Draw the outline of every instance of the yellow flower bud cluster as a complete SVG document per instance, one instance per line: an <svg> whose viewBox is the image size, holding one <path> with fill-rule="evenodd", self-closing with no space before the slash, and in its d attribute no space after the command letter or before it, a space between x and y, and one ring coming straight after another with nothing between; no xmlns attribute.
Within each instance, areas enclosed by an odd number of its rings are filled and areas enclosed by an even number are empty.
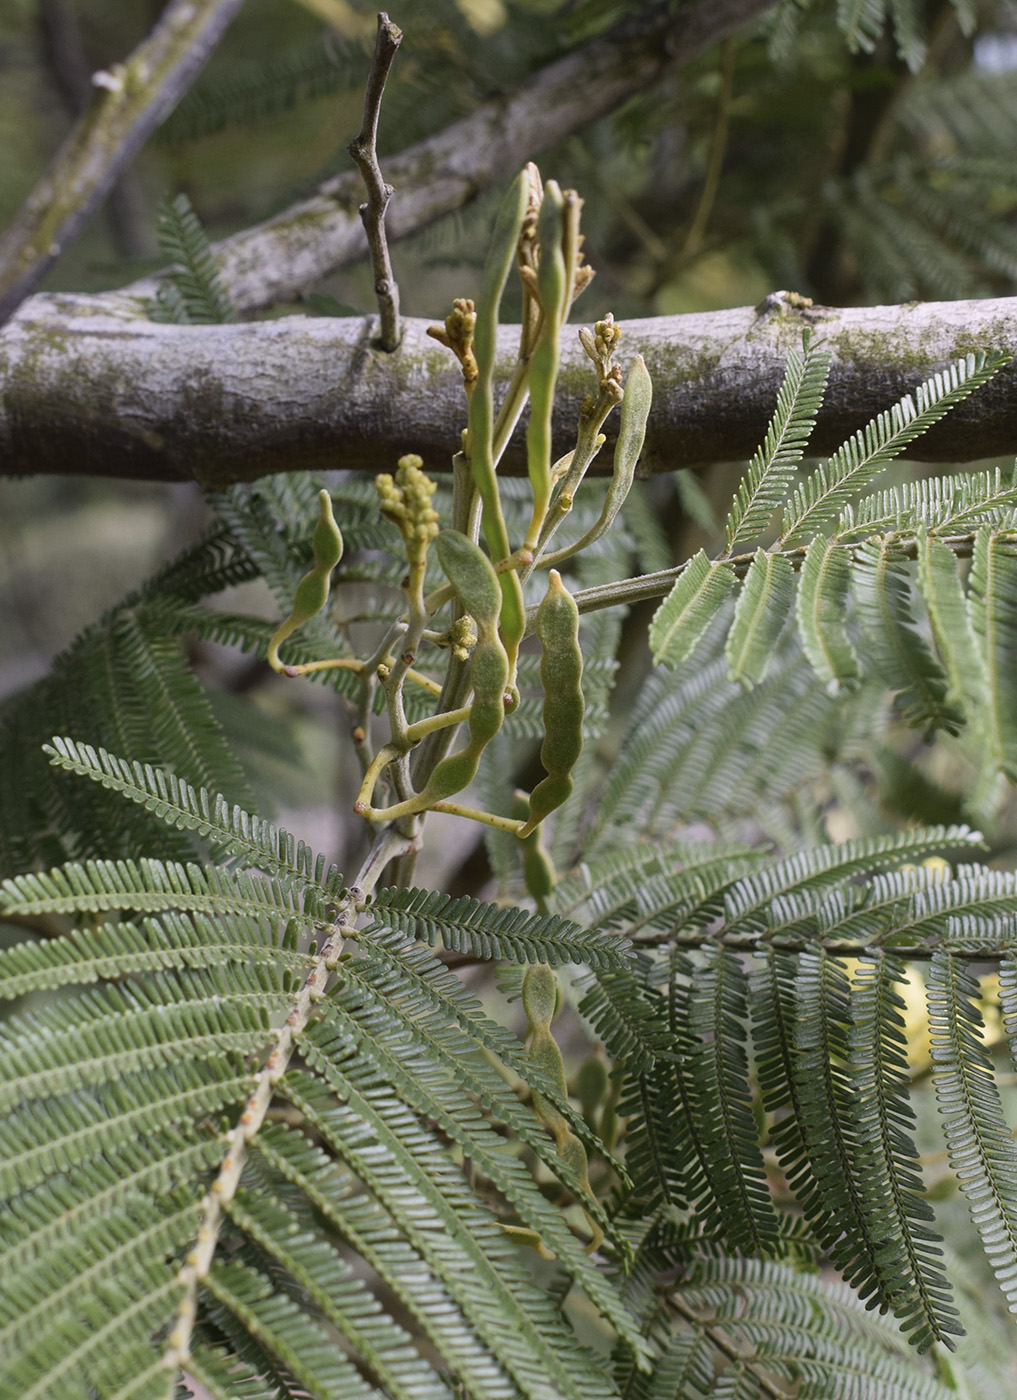
<svg viewBox="0 0 1017 1400"><path fill-rule="evenodd" d="M422 459L414 454L409 454L400 459L395 477L387 473L378 475L375 484L381 503L381 513L398 527L406 544L408 560L411 566L422 566L431 543L438 534L439 518L431 503L437 485L422 472Z"/></svg>

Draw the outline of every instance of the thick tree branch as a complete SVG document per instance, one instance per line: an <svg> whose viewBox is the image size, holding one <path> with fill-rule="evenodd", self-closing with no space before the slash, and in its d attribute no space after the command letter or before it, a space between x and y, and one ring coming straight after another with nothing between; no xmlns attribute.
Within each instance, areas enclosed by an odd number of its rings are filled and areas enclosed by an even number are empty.
<svg viewBox="0 0 1017 1400"><path fill-rule="evenodd" d="M772 7L773 0L700 0L671 14L668 6L625 20L611 32L576 49L548 65L513 93L497 96L437 134L385 160L385 177L395 190L385 215L389 240L407 236L471 202L484 188L503 180L548 147L580 131L653 85L665 72L690 62L713 44ZM296 299L337 268L365 258L367 246L359 212L363 189L356 171L324 182L316 194L262 224L214 245L222 275L236 307L249 311ZM151 296L151 278L127 290Z"/></svg>
<svg viewBox="0 0 1017 1400"><path fill-rule="evenodd" d="M222 483L287 470L345 468L387 470L405 451L421 452L430 470L446 467L465 418L460 369L451 355L426 336L427 321L405 317L401 347L389 356L374 347L377 319L286 318L238 325L186 327L153 323L141 318L137 301L122 294L108 297L35 296L0 334L0 472L51 473ZM788 349L798 348L806 325L835 352L828 397L814 441L816 452L827 452L935 370L979 347L1017 352L1017 298L851 309L799 309L775 294L762 307L625 322L620 361L642 352L654 378L655 394L644 466L648 472L749 457L761 438L775 402ZM917 453L926 460L965 461L1017 451L1017 369L1010 367L919 441ZM592 375L577 338L565 336L557 437L564 451ZM505 326L500 337L499 381L507 382L515 355L516 331ZM508 470L522 464L519 447L510 450ZM609 469L610 444L599 459Z"/></svg>
<svg viewBox="0 0 1017 1400"><path fill-rule="evenodd" d="M62 251L74 238L155 128L181 96L240 7L242 0L171 0L152 32L124 63L92 76L95 98L0 241L0 326L40 282Z"/></svg>

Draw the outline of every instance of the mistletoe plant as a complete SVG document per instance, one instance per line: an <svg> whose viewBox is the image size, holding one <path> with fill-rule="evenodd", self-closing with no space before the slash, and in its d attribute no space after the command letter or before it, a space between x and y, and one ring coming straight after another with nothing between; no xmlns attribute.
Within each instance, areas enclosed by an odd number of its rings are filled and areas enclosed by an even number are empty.
<svg viewBox="0 0 1017 1400"><path fill-rule="evenodd" d="M980 839L962 821L830 842L809 787L887 747L886 692L906 720L972 760L981 776L966 812L988 811L1017 762L1017 480L997 471L871 490L876 474L1004 361L975 354L931 379L810 471L802 465L830 365L821 345L791 355L771 426L732 503L720 552L628 578L631 554L660 563L661 535L632 487L650 410L650 379L637 356L623 381L613 320L579 331L594 371L571 451L554 461L551 434L560 340L589 272L581 260L580 200L527 168L502 206L477 306L461 299L434 334L460 361L468 411L447 494L410 454L373 484L288 479L222 493L206 536L87 632L3 718L3 918L15 935L0 955L0 993L19 1004L0 1029L4 1113L0 1245L0 1392L27 1400L182 1396L249 1397L698 1397L993 1396L1006 1392L1014 1350L983 1293L941 1242L930 1197L952 1191L953 1174L926 1181L915 1136L922 1077L932 1074L944 1147L1003 1297L1017 1307L1017 1158L992 1055L1017 1043L1017 877L974 862ZM192 634L258 649L281 674L335 685L349 707L371 849L352 880L245 808L243 773L175 639ZM429 811L481 822L501 889L498 903L407 887ZM663 597L649 634L660 668L639 690L614 762L603 760L623 606ZM527 1021L526 1049L455 972L457 961L509 963ZM497 405L493 380L499 304L514 267L523 288L519 358ZM280 626L199 601L254 577L268 581L289 614ZM375 586L373 646L358 655L330 590ZM554 1023L569 1000L592 1052L571 1081ZM524 491L496 471L528 398ZM610 479L584 484L615 406L620 415ZM528 795L515 789L534 737L543 769Z"/></svg>

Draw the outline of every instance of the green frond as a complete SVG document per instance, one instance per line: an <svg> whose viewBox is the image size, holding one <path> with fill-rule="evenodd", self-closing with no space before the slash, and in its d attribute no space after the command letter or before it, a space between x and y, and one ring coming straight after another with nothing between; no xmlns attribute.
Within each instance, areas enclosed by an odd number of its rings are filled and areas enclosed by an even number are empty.
<svg viewBox="0 0 1017 1400"><path fill-rule="evenodd" d="M6 1076L0 1089L0 1106L9 1111L20 1101L43 1100L110 1083L121 1077L166 1067L178 1062L208 1060L210 1064L230 1063L231 1053L259 1053L273 1040L269 1018L288 1004L283 992L250 988L226 997L214 983L189 989L183 982L172 988L175 1004L145 1003L136 994L129 998L123 990L90 993L63 1004L55 1025L39 1013L6 1021L0 1049L0 1063ZM43 1142L50 1125L48 1117L40 1113L39 1130ZM216 1093L214 1071L209 1069L213 1100ZM152 1091L157 1093L159 1081L155 1078Z"/></svg>
<svg viewBox="0 0 1017 1400"><path fill-rule="evenodd" d="M282 1177L293 1183L324 1220L362 1257L411 1316L443 1362L481 1396L512 1397L511 1383L499 1370L437 1272L403 1235L393 1228L392 1219L382 1205L369 1194L353 1188L352 1180L334 1159L299 1133L277 1123L262 1131L254 1145L255 1154Z"/></svg>
<svg viewBox="0 0 1017 1400"><path fill-rule="evenodd" d="M956 474L944 477L921 478L878 490L845 509L838 521L835 533L839 541L870 537L875 534L928 533L944 537L964 534L985 523L1008 529L1012 526L1017 506L1017 482L1014 470L1004 473L998 466L993 472Z"/></svg>
<svg viewBox="0 0 1017 1400"><path fill-rule="evenodd" d="M715 1258L696 1261L675 1293L681 1316L679 1336L691 1336L709 1344L719 1336L733 1344L737 1363L768 1378L779 1376L792 1394L815 1400L859 1400L876 1395L897 1400L947 1400L958 1393L952 1384L923 1369L901 1344L900 1336L889 1322L875 1318L849 1289L820 1275L802 1273L772 1261ZM713 1353L713 1365L720 1371L733 1362ZM753 1386L747 1393L754 1397L775 1392ZM721 1393L716 1387L702 1393L712 1396Z"/></svg>
<svg viewBox="0 0 1017 1400"><path fill-rule="evenodd" d="M798 487L785 511L780 542L782 550L807 542L833 523L844 506L913 441L957 404L994 376L1008 361L1007 355L978 353L956 361L948 370L938 372L886 412L879 415L855 435Z"/></svg>
<svg viewBox="0 0 1017 1400"><path fill-rule="evenodd" d="M858 1154L857 1170L866 1183L866 1206L871 1234L882 1242L880 1291L919 1351L928 1350L936 1341L949 1343L950 1334L961 1332L950 1288L940 1262L939 1236L930 1228L934 1213L925 1200L917 1150L912 1137L915 1115L908 1098L909 1080L903 999L895 988L907 980L904 965L891 956L881 955L863 960L852 986L848 1049L852 1065L854 1128Z"/></svg>
<svg viewBox="0 0 1017 1400"><path fill-rule="evenodd" d="M970 619L968 604L960 578L957 557L943 541L930 534L919 534L918 539L918 586L927 610L938 654L942 658L948 680L947 704L963 709L969 722L980 723L988 697L989 678Z"/></svg>
<svg viewBox="0 0 1017 1400"><path fill-rule="evenodd" d="M896 701L908 723L928 734L939 728L956 734L963 724L963 712L947 701L948 681L938 661L916 625L908 566L891 540L879 539L863 544L855 554L854 582L859 620L866 635L868 656L888 687L896 693Z"/></svg>
<svg viewBox="0 0 1017 1400"><path fill-rule="evenodd" d="M549 1204L520 1160L503 1152L504 1140L486 1116L477 1112L473 1100L527 1144L552 1172L566 1183L588 1211L613 1233L598 1204L584 1192L569 1164L560 1157L533 1113L523 1108L502 1077L478 1058L466 1034L418 1004L396 1009L386 995L394 979L386 975L377 988L371 975L356 977L356 963L346 964L350 985L333 996L334 1014L310 1031L308 1039L330 1059L333 1046L348 1047L353 1026L369 1048L370 1061L422 1120L435 1124L494 1185L517 1220L541 1238L628 1343L640 1348L638 1333L615 1292L586 1255L557 1208ZM321 1065L312 1050L307 1063Z"/></svg>
<svg viewBox="0 0 1017 1400"><path fill-rule="evenodd" d="M667 1038L657 1010L645 986L646 976L638 978L625 969L602 971L584 981L584 995L579 1005L579 1012L590 1024L614 1061L625 1065L628 1074L639 1074L651 1071L658 1060L670 1058Z"/></svg>
<svg viewBox="0 0 1017 1400"><path fill-rule="evenodd" d="M968 603L970 621L977 638L982 662L988 681L982 715L988 736L988 748L993 761L1012 781L1017 775L1017 616L1017 546L987 526L977 532L969 582Z"/></svg>
<svg viewBox="0 0 1017 1400"><path fill-rule="evenodd" d="M934 1084L951 1163L968 1202L971 1216L1010 1310L1017 1306L1017 1150L1003 1111L990 1060L979 1035L982 1024L977 983L952 953L939 951L932 957L927 980L928 1009Z"/></svg>
<svg viewBox="0 0 1017 1400"><path fill-rule="evenodd" d="M632 1182L630 1198L644 1220L653 1220L661 1207L687 1208L697 1196L709 1197L709 1185L702 1170L703 1146L697 1122L691 1111L691 1082L684 1065L694 1043L689 1028L688 986L693 966L682 954L676 954L663 969L642 955L631 970L594 973L587 981L580 1011L593 1022L609 1056L624 1073L618 1115L629 1122L625 1134L625 1164ZM664 974L667 996L652 984Z"/></svg>
<svg viewBox="0 0 1017 1400"><path fill-rule="evenodd" d="M365 937L376 931L390 929L433 945L440 941L449 951L518 962L545 962L555 966L569 961L609 967L623 965L631 953L625 940L619 936L584 929L560 916L532 914L517 907L501 907L466 896L455 899L440 891L391 888L378 891L371 905L373 921L364 931Z"/></svg>
<svg viewBox="0 0 1017 1400"><path fill-rule="evenodd" d="M682 842L663 842L636 860L637 851L597 862L592 873L584 866L582 879L576 877L562 882L555 890L559 906L568 910L581 908L584 920L601 928L624 928L630 940L649 933L672 934L689 920L708 922L723 910L723 893L738 877L769 859L767 850L720 842L698 845Z"/></svg>
<svg viewBox="0 0 1017 1400"><path fill-rule="evenodd" d="M837 11L837 23L852 51L872 52L883 32L886 19L886 9L885 0L838 0Z"/></svg>
<svg viewBox="0 0 1017 1400"><path fill-rule="evenodd" d="M745 813L784 796L827 768L832 753L851 735L851 709L827 695L804 660L793 635L785 634L763 683L750 693L728 681L725 660L717 655L724 643L718 626L704 645L704 655L691 674L658 672L648 678L633 709L619 755L600 794L594 839L587 844L594 855L616 844L618 830L633 830L652 836L669 835L669 823L700 815L715 820L726 812ZM865 704L865 723L871 726L879 712L877 697L863 690L850 704Z"/></svg>
<svg viewBox="0 0 1017 1400"><path fill-rule="evenodd" d="M819 949L798 956L794 987L794 1057L791 1067L804 1158L781 1162L817 1241L829 1252L836 1267L864 1298L875 1296L883 1307L891 1306L886 1291L880 1241L870 1215L870 1188L858 1169L856 1141L851 1113L853 1088L846 1065L850 1019L850 985L844 967Z"/></svg>
<svg viewBox="0 0 1017 1400"><path fill-rule="evenodd" d="M471 992L431 952L427 945L410 941L395 933L382 933L363 938L357 968L363 963L376 969L376 975L382 976L389 996L413 1005L415 1015L428 1006L446 1026L458 1023L476 1048L480 1047L551 1102L568 1121L572 1131L592 1153L606 1157L621 1179L625 1180L625 1166L609 1157L605 1149L554 1083L525 1054L514 1036L487 1015Z"/></svg>
<svg viewBox="0 0 1017 1400"><path fill-rule="evenodd" d="M422 1394L431 1395L443 1392L433 1371L413 1348L411 1336L382 1310L373 1295L329 1242L311 1233L309 1221L302 1221L280 1201L265 1198L261 1193L240 1190L228 1205L229 1219L245 1239L256 1245L262 1255L287 1276L313 1306L319 1318L343 1337L387 1394L398 1400Z"/></svg>
<svg viewBox="0 0 1017 1400"><path fill-rule="evenodd" d="M698 1210L708 1226L734 1250L751 1256L783 1253L777 1215L769 1192L753 1114L748 1080L746 975L740 959L726 950L715 949L693 975L689 996L691 1047L686 1056L693 1103L692 1110L702 1142L701 1168L710 1189L705 1201L698 1201Z"/></svg>
<svg viewBox="0 0 1017 1400"><path fill-rule="evenodd" d="M316 856L302 840L229 802L221 794L192 786L171 772L119 758L114 754L59 736L43 748L55 766L88 778L152 812L161 822L178 830L190 831L210 842L218 857L261 870L283 885L308 890L315 885L323 898L337 899L343 891L342 877L334 865L326 865L323 855Z"/></svg>
<svg viewBox="0 0 1017 1400"><path fill-rule="evenodd" d="M210 242L187 196L183 193L164 199L159 207L158 220L159 241L163 253L179 267L169 272L154 301L149 303L149 319L187 324L216 324L235 322L236 311L217 268Z"/></svg>
<svg viewBox="0 0 1017 1400"><path fill-rule="evenodd" d="M168 600L195 603L206 597L255 579L258 575L257 568L221 519L214 519L200 536L154 574L137 590L126 597L123 606L134 606L140 603L162 605Z"/></svg>
<svg viewBox="0 0 1017 1400"><path fill-rule="evenodd" d="M765 928L769 908L778 900L790 895L823 891L845 882L855 875L939 854L944 850L981 846L981 837L964 826L897 832L891 835L859 838L846 842L806 849L743 876L732 885L725 897L726 927L731 932Z"/></svg>
<svg viewBox="0 0 1017 1400"><path fill-rule="evenodd" d="M56 733L69 733L145 762L161 763L193 781L225 790L233 800L251 801L247 782L213 712L207 694L194 675L176 638L162 636L144 612L114 611L84 634L56 660L50 675L8 701L0 721L0 866L11 872L81 855L158 854L181 858L193 852L193 843L129 808L52 770L41 748Z"/></svg>
<svg viewBox="0 0 1017 1400"><path fill-rule="evenodd" d="M60 1315L26 1348L3 1357L0 1383L4 1392L23 1400L50 1400L56 1395L72 1400L87 1400L89 1394L113 1395L119 1386L138 1380L139 1370L146 1379L142 1395L166 1395L168 1381L163 1370L155 1389L153 1357L149 1336L170 1316L180 1292L175 1263L159 1255L132 1269L124 1269L103 1293L78 1297L73 1315Z"/></svg>
<svg viewBox="0 0 1017 1400"><path fill-rule="evenodd" d="M859 661L846 626L847 603L851 580L851 555L847 547L818 534L807 549L801 572L795 607L802 648L816 674L832 696L856 687L860 677Z"/></svg>
<svg viewBox="0 0 1017 1400"><path fill-rule="evenodd" d="M781 554L771 554L759 549L754 557L737 598L734 616L725 647L729 679L750 687L762 681L770 665L777 639L787 621L795 592L794 574L789 560Z"/></svg>
<svg viewBox="0 0 1017 1400"><path fill-rule="evenodd" d="M181 910L208 913L247 914L255 918L286 919L302 911L289 882L273 881L213 867L142 859L70 863L44 874L13 877L0 885L0 911L14 918L50 914L98 913L116 910L150 911ZM328 923L324 914L307 915L322 927Z"/></svg>
<svg viewBox="0 0 1017 1400"><path fill-rule="evenodd" d="M514 1248L481 1199L449 1163L440 1140L426 1130L395 1094L383 1090L350 1041L330 1047L329 1055L314 1055L315 1075L291 1071L279 1089L304 1115L323 1140L356 1175L370 1181L373 1192L414 1247L436 1269L497 1362L512 1379L520 1395L538 1400L609 1396L612 1392L593 1362L578 1346L546 1294L535 1287L517 1260ZM371 1086L369 1094L356 1086L363 1074Z"/></svg>
<svg viewBox="0 0 1017 1400"><path fill-rule="evenodd" d="M238 1326L259 1348L313 1400L323 1400L340 1394L354 1400L373 1400L376 1394L338 1347L332 1334L293 1299L277 1289L271 1277L239 1262L215 1263L203 1288L208 1298L208 1314L220 1330L230 1333Z"/></svg>
<svg viewBox="0 0 1017 1400"><path fill-rule="evenodd" d="M795 472L810 438L824 397L831 360L831 353L812 348L806 336L801 358L793 351L789 352L775 412L764 438L739 486L726 523L726 552L731 553L736 545L754 540L768 527L776 510L783 505Z"/></svg>
<svg viewBox="0 0 1017 1400"><path fill-rule="evenodd" d="M918 0L889 0L889 12L892 19L897 52L912 74L917 73L924 63L928 49L924 31L925 12L919 8Z"/></svg>
<svg viewBox="0 0 1017 1400"><path fill-rule="evenodd" d="M649 639L655 665L664 663L675 668L690 655L734 588L736 581L733 565L727 561L711 561L701 549L686 565L668 596L655 613L650 629Z"/></svg>
<svg viewBox="0 0 1017 1400"><path fill-rule="evenodd" d="M65 935L39 941L24 940L0 951L0 1000L11 1000L36 992L174 968L219 966L236 960L251 966L276 966L298 976L307 971L311 959L279 937L286 925L217 911L213 919L200 914L168 913L136 922L117 919L97 927L78 928Z"/></svg>

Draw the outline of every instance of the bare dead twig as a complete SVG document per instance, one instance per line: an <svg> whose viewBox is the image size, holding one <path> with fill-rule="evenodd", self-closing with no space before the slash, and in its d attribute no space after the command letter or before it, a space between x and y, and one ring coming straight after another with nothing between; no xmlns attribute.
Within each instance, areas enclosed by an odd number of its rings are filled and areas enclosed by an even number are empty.
<svg viewBox="0 0 1017 1400"><path fill-rule="evenodd" d="M385 214L393 189L385 183L377 158L376 145L379 115L386 82L395 54L402 40L402 32L383 11L378 14L376 46L366 89L362 129L347 149L360 170L368 195L368 201L359 207L370 251L381 324L380 344L385 351L393 351L400 342L399 304L398 286L392 271L384 225Z"/></svg>

